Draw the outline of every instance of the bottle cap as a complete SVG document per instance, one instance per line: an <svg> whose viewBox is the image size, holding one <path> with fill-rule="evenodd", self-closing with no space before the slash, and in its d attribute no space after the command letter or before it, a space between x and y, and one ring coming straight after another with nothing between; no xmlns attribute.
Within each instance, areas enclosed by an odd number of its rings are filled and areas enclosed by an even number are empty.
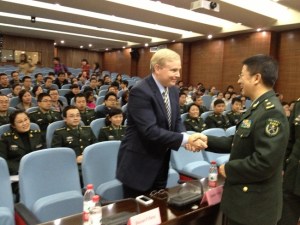
<svg viewBox="0 0 300 225"><path fill-rule="evenodd" d="M211 161L211 164L216 164L216 161Z"/></svg>
<svg viewBox="0 0 300 225"><path fill-rule="evenodd" d="M87 189L90 189L88 190L93 189L93 184L88 184L87 187Z"/></svg>
<svg viewBox="0 0 300 225"><path fill-rule="evenodd" d="M100 196L98 195L94 195L92 199L93 202L99 202L100 198Z"/></svg>

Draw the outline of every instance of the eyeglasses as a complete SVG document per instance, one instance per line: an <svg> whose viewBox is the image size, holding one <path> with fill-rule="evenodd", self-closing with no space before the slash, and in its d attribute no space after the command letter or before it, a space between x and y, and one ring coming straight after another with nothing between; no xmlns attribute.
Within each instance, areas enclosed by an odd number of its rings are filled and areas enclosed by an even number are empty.
<svg viewBox="0 0 300 225"><path fill-rule="evenodd" d="M40 102L49 103L47 102L52 102L52 100L43 100Z"/></svg>
<svg viewBox="0 0 300 225"><path fill-rule="evenodd" d="M164 189L159 189L161 190L156 191L158 190L154 190L150 193L150 197L155 198L159 200L164 200L168 199L168 192Z"/></svg>

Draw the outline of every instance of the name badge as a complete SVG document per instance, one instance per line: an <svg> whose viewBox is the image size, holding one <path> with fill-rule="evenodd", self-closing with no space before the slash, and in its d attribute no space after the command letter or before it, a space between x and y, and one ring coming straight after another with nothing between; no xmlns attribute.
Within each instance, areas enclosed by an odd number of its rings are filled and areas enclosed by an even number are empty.
<svg viewBox="0 0 300 225"><path fill-rule="evenodd" d="M156 225L161 224L161 218L160 214L159 207L153 209L137 215L132 217L128 220L127 225Z"/></svg>

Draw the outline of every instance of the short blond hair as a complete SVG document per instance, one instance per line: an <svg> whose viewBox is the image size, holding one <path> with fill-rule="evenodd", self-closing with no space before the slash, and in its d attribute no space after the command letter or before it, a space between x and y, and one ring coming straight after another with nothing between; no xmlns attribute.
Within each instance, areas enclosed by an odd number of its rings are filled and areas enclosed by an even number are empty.
<svg viewBox="0 0 300 225"><path fill-rule="evenodd" d="M150 69L152 73L154 70L154 66L157 64L161 66L164 66L167 61L179 61L181 60L179 54L172 50L168 49L160 49L153 55L150 61Z"/></svg>

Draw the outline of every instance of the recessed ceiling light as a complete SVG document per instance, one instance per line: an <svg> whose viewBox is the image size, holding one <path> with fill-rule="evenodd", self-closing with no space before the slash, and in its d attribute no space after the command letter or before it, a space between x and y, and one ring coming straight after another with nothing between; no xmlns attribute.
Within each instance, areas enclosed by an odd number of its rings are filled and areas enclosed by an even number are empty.
<svg viewBox="0 0 300 225"><path fill-rule="evenodd" d="M56 41L55 43L54 41L54 45L57 45Z"/></svg>
<svg viewBox="0 0 300 225"><path fill-rule="evenodd" d="M175 40L172 40L172 42L175 42Z"/></svg>
<svg viewBox="0 0 300 225"><path fill-rule="evenodd" d="M145 47L148 47L150 45L147 43L145 43Z"/></svg>
<svg viewBox="0 0 300 225"><path fill-rule="evenodd" d="M81 44L80 48L84 48L83 47Z"/></svg>
<svg viewBox="0 0 300 225"><path fill-rule="evenodd" d="M121 48L125 49L125 46L124 46Z"/></svg>
<svg viewBox="0 0 300 225"><path fill-rule="evenodd" d="M92 44L87 45L90 47L92 47Z"/></svg>
<svg viewBox="0 0 300 225"><path fill-rule="evenodd" d="M108 51L108 48L107 48L104 50Z"/></svg>
<svg viewBox="0 0 300 225"><path fill-rule="evenodd" d="M259 32L263 29L260 28L257 28L256 31Z"/></svg>
<svg viewBox="0 0 300 225"><path fill-rule="evenodd" d="M212 36L211 34L207 36L208 39L212 39L213 35Z"/></svg>
<svg viewBox="0 0 300 225"><path fill-rule="evenodd" d="M60 41L62 45L63 44L66 42L63 40Z"/></svg>

